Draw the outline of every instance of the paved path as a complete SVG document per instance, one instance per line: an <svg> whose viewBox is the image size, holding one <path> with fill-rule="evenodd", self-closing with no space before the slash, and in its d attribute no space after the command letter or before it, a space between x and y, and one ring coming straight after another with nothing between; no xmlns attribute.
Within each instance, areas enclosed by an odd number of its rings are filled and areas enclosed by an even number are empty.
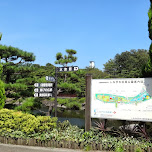
<svg viewBox="0 0 152 152"><path fill-rule="evenodd" d="M25 146L16 145L6 144L1 144L0 142L0 152L85 152L82 150L77 150L62 148L51 148L41 147ZM102 152L100 151L88 151L91 152ZM104 152L106 151L101 151Z"/></svg>

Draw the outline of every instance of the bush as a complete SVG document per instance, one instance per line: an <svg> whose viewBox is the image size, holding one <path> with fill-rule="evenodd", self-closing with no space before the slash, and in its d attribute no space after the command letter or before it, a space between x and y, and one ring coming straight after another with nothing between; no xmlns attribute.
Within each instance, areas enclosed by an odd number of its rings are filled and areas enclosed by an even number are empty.
<svg viewBox="0 0 152 152"><path fill-rule="evenodd" d="M66 130L68 126L69 127L71 125L69 121L67 120L66 120L62 122L59 121L57 125L58 130Z"/></svg>
<svg viewBox="0 0 152 152"><path fill-rule="evenodd" d="M5 93L4 84L0 79L0 109L2 109L4 107L6 98Z"/></svg>
<svg viewBox="0 0 152 152"><path fill-rule="evenodd" d="M32 113L30 112L34 109L40 108L41 107L41 103L39 98L29 97L30 98L21 99L21 102L23 102L22 105L16 107L15 110L20 111L27 112L28 113Z"/></svg>
<svg viewBox="0 0 152 152"><path fill-rule="evenodd" d="M9 133L16 131L20 131L28 135L28 134L41 133L52 130L54 128L56 128L57 118L51 118L47 116L40 116L36 117L33 115L29 114L25 114L21 112L17 112L13 110L3 109L1 110L0 111L0 133L5 132L11 132Z"/></svg>
<svg viewBox="0 0 152 152"><path fill-rule="evenodd" d="M81 107L81 102L84 102L84 98L81 99L83 100L77 99L79 98L74 98L64 99L60 98L59 100L58 98L58 104L64 105L65 106L69 109L79 110Z"/></svg>

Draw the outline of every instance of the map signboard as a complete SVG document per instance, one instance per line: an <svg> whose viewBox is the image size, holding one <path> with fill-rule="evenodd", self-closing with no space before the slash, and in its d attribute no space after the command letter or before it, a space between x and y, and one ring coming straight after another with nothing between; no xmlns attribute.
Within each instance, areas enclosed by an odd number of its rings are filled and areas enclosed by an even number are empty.
<svg viewBox="0 0 152 152"><path fill-rule="evenodd" d="M91 117L93 118L114 119L124 120L141 121L152 121L152 78L117 78L113 79L92 79L91 84Z"/></svg>

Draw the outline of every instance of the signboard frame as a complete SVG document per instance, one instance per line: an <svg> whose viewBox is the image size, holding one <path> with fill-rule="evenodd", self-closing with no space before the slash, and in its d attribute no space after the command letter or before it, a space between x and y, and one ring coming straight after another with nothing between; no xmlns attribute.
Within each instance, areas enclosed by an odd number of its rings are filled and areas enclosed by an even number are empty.
<svg viewBox="0 0 152 152"><path fill-rule="evenodd" d="M152 100L152 89L150 89L150 86L152 86L152 78L116 78L114 79L92 79L91 82L91 111L91 118L98 118L109 119L122 120L137 121L152 122L152 111L152 104L150 104ZM128 97L125 98L125 92L121 92L119 92L124 90L125 91L125 87L123 86L128 86L127 90L128 92ZM117 89L112 91L114 92L108 92L108 88L110 91L110 85L111 84L113 89L115 88ZM96 81L100 83L100 85L97 85L97 83L93 83ZM115 102L113 102L116 97L118 98ZM121 102L117 102L119 101L118 99L119 99L123 100ZM110 96L114 98L110 100ZM141 98L145 96L144 100ZM104 98L107 98L107 103L106 101ZM142 99L140 100L138 102L138 99ZM94 106L95 102L97 102L96 105L95 104ZM105 87L107 84L107 88ZM151 109L147 109L150 108L151 106ZM119 86L120 88L117 87ZM144 87L142 88L139 87ZM135 90L136 92L133 91ZM94 92L97 91L96 93Z"/></svg>

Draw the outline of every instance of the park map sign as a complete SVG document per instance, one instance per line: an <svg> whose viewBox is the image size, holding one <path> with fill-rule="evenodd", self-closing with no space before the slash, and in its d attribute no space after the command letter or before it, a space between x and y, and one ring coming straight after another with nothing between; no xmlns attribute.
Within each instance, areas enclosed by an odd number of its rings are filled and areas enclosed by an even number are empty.
<svg viewBox="0 0 152 152"><path fill-rule="evenodd" d="M141 121L152 121L152 78L119 78L114 79L92 79L91 82L91 117L93 118L114 119L124 120Z"/></svg>

